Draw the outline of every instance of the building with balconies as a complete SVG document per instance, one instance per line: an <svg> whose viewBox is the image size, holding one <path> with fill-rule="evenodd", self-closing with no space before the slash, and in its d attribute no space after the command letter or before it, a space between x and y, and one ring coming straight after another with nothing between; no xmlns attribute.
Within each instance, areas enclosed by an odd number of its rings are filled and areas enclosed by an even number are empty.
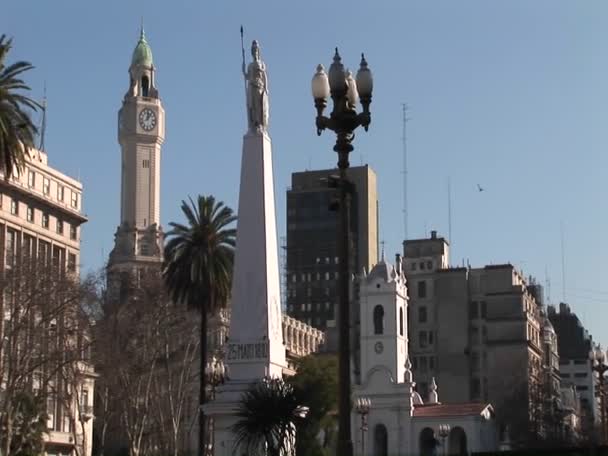
<svg viewBox="0 0 608 456"><path fill-rule="evenodd" d="M90 456L92 446L92 409L96 374L89 360L88 334L77 321L81 321L79 301L69 302L66 297L57 299L57 294L76 293L79 272L81 225L88 220L82 212L82 183L49 166L46 151L32 149L27 153L24 169L15 171L9 180L0 174L0 273L4 281L0 305L4 320L1 330L0 357L0 376L4 387L13 373L5 365L11 362L11 347L19 346L20 353L30 353L42 367L25 367L18 380L24 393L45 398L48 432L44 435L46 455L72 455L77 451L82 456ZM29 313L31 317L26 347L19 344L24 333L16 333L15 315ZM55 292L47 296L41 295L39 287L43 283ZM53 307L55 314L44 316L42 309ZM36 339L46 348L36 352ZM66 362L68 352L74 355L75 362ZM30 273L35 270L36 277Z"/></svg>
<svg viewBox="0 0 608 456"><path fill-rule="evenodd" d="M409 285L410 355L418 390L423 398L428 396L433 377L442 392L442 401L446 403L477 401L490 402L495 406L499 422L509 425L515 439L524 434L533 414L527 405L532 394L532 384L540 381L543 352L541 337L540 307L524 276L512 264L490 265L479 268L463 267L450 267L449 242L433 231L428 239L408 240L404 241L404 267ZM512 407L516 400L522 407Z"/></svg>

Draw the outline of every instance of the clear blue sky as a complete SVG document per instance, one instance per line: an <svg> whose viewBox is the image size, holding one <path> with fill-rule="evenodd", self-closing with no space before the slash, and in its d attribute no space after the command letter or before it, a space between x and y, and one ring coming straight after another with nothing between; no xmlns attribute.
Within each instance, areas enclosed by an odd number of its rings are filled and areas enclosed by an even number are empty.
<svg viewBox="0 0 608 456"><path fill-rule="evenodd" d="M560 222L565 232L566 297L597 339L608 344L608 282L606 276L608 213L606 207L608 160L608 3L604 1L515 0L507 1L317 1L130 1L24 0L4 4L0 18L0 32L14 37L13 59L27 59L37 67L27 78L38 98L47 82L49 100L47 146L51 165L84 181L84 208L90 219L83 231L82 260L85 271L101 267L110 251L119 217L119 147L116 139L117 111L128 85L128 67L142 16L157 68L157 82L167 115L167 135L162 158L162 223L180 219L179 201L189 195L213 194L236 209L242 134L246 128L239 29L244 24L247 42L258 38L269 72L279 236L285 232L285 192L292 171L334 166L331 134L316 137L310 80L317 63L329 64L336 44L346 64L355 69L364 50L376 79L372 106L373 122L368 133L358 132L351 163L368 163L378 172L381 215L381 236L389 253L397 251L403 238L402 193L401 101L409 103L411 120L408 124L410 237L421 237L432 228L447 236L447 179L451 178L453 263L468 259L473 266L512 262L543 283L550 278L552 302L562 298Z"/></svg>

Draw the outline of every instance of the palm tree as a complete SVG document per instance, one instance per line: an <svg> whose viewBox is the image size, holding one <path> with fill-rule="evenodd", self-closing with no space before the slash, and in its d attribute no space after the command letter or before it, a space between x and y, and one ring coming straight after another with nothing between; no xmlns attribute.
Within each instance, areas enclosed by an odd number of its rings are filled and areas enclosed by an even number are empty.
<svg viewBox="0 0 608 456"><path fill-rule="evenodd" d="M34 67L28 62L20 61L7 66L6 59L12 45L12 39L8 39L3 34L0 38L0 171L4 173L6 179L10 178L14 169L23 170L26 154L34 144L34 140L37 133L37 129L32 122L27 108L36 111L39 106L37 102L18 92L22 90L28 92L29 88L19 76Z"/></svg>
<svg viewBox="0 0 608 456"><path fill-rule="evenodd" d="M200 362L199 455L204 456L205 442L205 421L202 407L205 399L205 367L207 363L207 337L208 315L216 311L225 305L230 293L232 277L236 229L229 227L236 219L233 211L222 202L217 202L213 196L199 196L195 203L190 197L189 204L184 200L181 207L188 224L170 223L171 229L164 252L163 274L168 291L174 303L183 304L200 312L201 317L200 340Z"/></svg>
<svg viewBox="0 0 608 456"><path fill-rule="evenodd" d="M308 409L298 405L298 400L292 386L279 378L265 378L260 382L253 385L243 396L237 412L239 419L233 426L232 430L237 437L235 447L240 447L247 455L254 456L260 455L277 456L282 456L294 451L295 435L295 424L305 417Z"/></svg>

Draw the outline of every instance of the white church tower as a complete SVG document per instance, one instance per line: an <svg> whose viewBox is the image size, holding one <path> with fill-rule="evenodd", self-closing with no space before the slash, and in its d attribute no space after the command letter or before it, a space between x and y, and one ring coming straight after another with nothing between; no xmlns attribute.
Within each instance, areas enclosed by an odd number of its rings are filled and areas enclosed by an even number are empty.
<svg viewBox="0 0 608 456"><path fill-rule="evenodd" d="M156 85L152 52L142 27L139 40L134 50L129 70L130 82L118 114L118 138L121 148L121 193L120 224L115 235L115 245L110 255L108 267L109 273L132 272L145 267L159 267L162 262L163 235L160 224L160 171L161 149L165 134L165 114Z"/></svg>
<svg viewBox="0 0 608 456"><path fill-rule="evenodd" d="M355 444L357 454L381 456L391 454L407 454L411 448L410 425L414 404L420 401L419 396L413 390L414 384L412 380L411 366L408 359L407 286L400 256L398 254L395 267L383 259L367 274L360 276L361 352L361 383L353 388L355 405L358 398L365 398L371 402L368 418L367 442L362 441L360 433L352 433L358 440ZM355 406L353 413L353 429L361 428L360 417Z"/></svg>

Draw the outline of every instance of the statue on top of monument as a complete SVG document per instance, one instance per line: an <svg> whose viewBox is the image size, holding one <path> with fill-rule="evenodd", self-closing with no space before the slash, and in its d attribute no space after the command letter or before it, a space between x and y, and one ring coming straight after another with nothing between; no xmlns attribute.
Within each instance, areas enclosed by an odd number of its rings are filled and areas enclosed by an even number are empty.
<svg viewBox="0 0 608 456"><path fill-rule="evenodd" d="M258 42L254 40L251 47L251 52L253 59L246 68L243 51L242 71L245 79L247 104L248 123L249 131L266 131L268 126L269 114L268 91L268 83L265 65L260 56L260 48Z"/></svg>

